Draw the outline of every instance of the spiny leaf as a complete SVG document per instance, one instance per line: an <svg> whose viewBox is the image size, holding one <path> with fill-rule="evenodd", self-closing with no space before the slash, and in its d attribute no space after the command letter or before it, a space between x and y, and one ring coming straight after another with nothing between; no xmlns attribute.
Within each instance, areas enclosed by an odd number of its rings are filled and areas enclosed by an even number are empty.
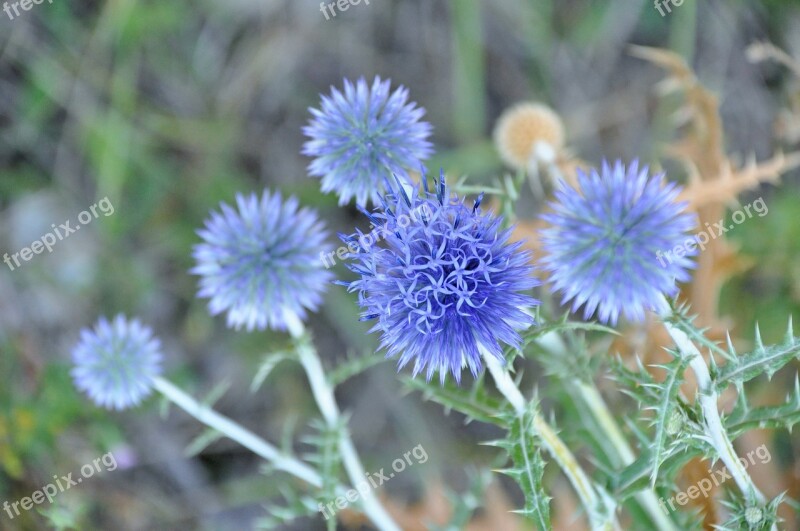
<svg viewBox="0 0 800 531"><path fill-rule="evenodd" d="M437 382L428 382L423 379L406 377L402 380L407 387L422 392L423 398L440 404L446 408L455 410L467 416L468 421L477 420L507 428L507 423L500 415L505 406L503 402L486 393L482 378L475 381L470 389L460 386L449 380L442 386Z"/></svg>
<svg viewBox="0 0 800 531"><path fill-rule="evenodd" d="M800 422L800 382L796 375L794 390L785 403L780 405L751 408L740 407L737 399L737 407L723 420L727 431L734 439L747 431L754 429L786 429L791 433L794 425Z"/></svg>
<svg viewBox="0 0 800 531"><path fill-rule="evenodd" d="M216 384L201 402L209 408L213 408L217 401L230 389L231 383L229 380L225 379Z"/></svg>
<svg viewBox="0 0 800 531"><path fill-rule="evenodd" d="M645 368L638 357L636 359L636 369L629 369L618 355L616 358L612 358L609 367L612 374L612 379L619 383L620 391L635 399L639 403L641 411L648 406L653 406L659 403L659 386L650 374Z"/></svg>
<svg viewBox="0 0 800 531"><path fill-rule="evenodd" d="M757 326L756 328L756 349L747 354L733 357L730 361L720 368L715 378L715 384L718 391L723 391L729 384L742 383L748 381L762 374L766 374L771 379L772 375L792 360L800 358L800 338L793 337L792 323L790 318L786 337L781 345L764 346Z"/></svg>
<svg viewBox="0 0 800 531"><path fill-rule="evenodd" d="M209 446L225 436L217 430L209 428L205 430L192 441L189 444L185 450L186 457L193 457L199 454Z"/></svg>
<svg viewBox="0 0 800 531"><path fill-rule="evenodd" d="M303 438L303 442L313 446L315 451L306 454L306 460L317 465L323 483L319 492L318 497L325 500L333 500L336 496L336 490L339 485L338 479L341 471L341 459L339 453L339 443L342 433L346 428L347 419L341 418L339 424L332 427L320 419L314 419L310 424L316 433Z"/></svg>
<svg viewBox="0 0 800 531"><path fill-rule="evenodd" d="M653 457L653 469L651 475L651 487L655 485L659 468L664 455L668 436L672 430L670 424L673 412L681 413L676 408L678 395L683 379L684 371L689 361L684 358L680 357L660 367L667 371L667 375L659 390L659 399L657 405L652 408L657 412L651 424L655 427L655 434L651 449Z"/></svg>
<svg viewBox="0 0 800 531"><path fill-rule="evenodd" d="M302 518L315 516L319 512L318 505L318 501L310 497L297 492L291 488L287 482L280 487L281 493L285 501L285 505L270 505L265 507L269 514L255 522L255 528L260 529L284 529L286 525L293 522L298 519ZM335 525L335 521L332 517L329 521L333 521ZM335 527L331 528L329 524L329 529L335 529Z"/></svg>
<svg viewBox="0 0 800 531"><path fill-rule="evenodd" d="M487 470L476 471L467 470L469 484L469 488L467 492L455 492L447 490L446 495L451 505L451 515L448 522L444 525L429 524L427 528L431 531L458 531L466 528L473 517L475 512L482 504L486 490L491 481L491 473Z"/></svg>
<svg viewBox="0 0 800 531"><path fill-rule="evenodd" d="M386 357L377 355L371 352L366 352L362 355L349 357L346 361L342 362L334 369L328 372L328 380L334 388L350 378L374 366L386 362Z"/></svg>
<svg viewBox="0 0 800 531"><path fill-rule="evenodd" d="M569 314L565 314L562 318L555 322L549 323L542 323L540 319L536 322L540 322L539 326L533 326L522 333L523 343L525 345L541 337L550 333L561 333L569 331L594 331L601 332L613 335L619 335L619 332L614 329L598 323L591 322L569 321L568 318Z"/></svg>
<svg viewBox="0 0 800 531"><path fill-rule="evenodd" d="M591 356L585 340L585 335L577 333L579 331L584 332L589 330L606 331L602 325L596 325L589 323L568 323L563 321L555 325L553 329L559 328L558 332L552 331L537 335L530 340L524 341L524 345L533 344L538 359L548 375L571 381L577 379L590 384L602 358L598 356ZM576 324L580 326L572 326Z"/></svg>
<svg viewBox="0 0 800 531"><path fill-rule="evenodd" d="M623 500L648 487L651 481L653 465L652 455L648 452L643 452L635 461L616 474L611 482L612 494L622 500ZM675 445L667 448L660 466L659 484L672 484L676 475L692 458L704 456L700 449L684 446Z"/></svg>
<svg viewBox="0 0 800 531"><path fill-rule="evenodd" d="M712 353L715 353L728 360L733 359L736 355L728 334L727 340L729 350L727 351L716 343L707 338L705 334L709 328L699 328L694 325L695 316L688 316L688 306L681 306L674 309L674 313L668 320L676 325L679 329L688 335L692 341L704 346L709 349Z"/></svg>
<svg viewBox="0 0 800 531"><path fill-rule="evenodd" d="M249 390L254 393L258 390L277 365L284 361L295 359L294 355L288 352L277 352L266 355L255 376L254 377Z"/></svg>
<svg viewBox="0 0 800 531"><path fill-rule="evenodd" d="M522 416L517 416L512 423L506 443L514 467L498 471L513 478L519 485L525 496L525 504L524 508L516 512L533 521L541 531L551 529L549 507L550 497L546 495L542 483L545 464L540 452L535 443L532 430L533 419L538 407L537 401L533 400Z"/></svg>

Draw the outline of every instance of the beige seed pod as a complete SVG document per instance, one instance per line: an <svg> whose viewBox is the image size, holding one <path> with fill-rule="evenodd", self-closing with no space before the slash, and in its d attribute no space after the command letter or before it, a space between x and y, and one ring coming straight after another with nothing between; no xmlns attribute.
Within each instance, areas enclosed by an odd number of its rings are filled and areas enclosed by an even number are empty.
<svg viewBox="0 0 800 531"><path fill-rule="evenodd" d="M555 160L565 141L565 134L562 120L553 110L544 104L533 102L523 102L515 105L504 111L498 120L494 132L494 140L501 157L506 164L514 168L526 170L531 167L532 163L540 162L551 163Z"/></svg>

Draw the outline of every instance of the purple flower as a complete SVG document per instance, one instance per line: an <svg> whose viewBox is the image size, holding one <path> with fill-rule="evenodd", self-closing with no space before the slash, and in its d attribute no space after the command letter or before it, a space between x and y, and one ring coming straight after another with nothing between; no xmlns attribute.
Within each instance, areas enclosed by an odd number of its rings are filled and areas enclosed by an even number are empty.
<svg viewBox="0 0 800 531"><path fill-rule="evenodd" d="M476 376L482 367L481 355L491 355L503 361L503 344L519 348L521 340L518 332L534 323L528 309L539 303L525 292L537 285L529 252L520 250L521 243L509 243L511 229L501 230L501 218L479 212L480 197L470 209L458 197L449 195L442 175L433 193L428 190L427 180L423 177L424 191L399 184L397 190L384 197L382 210L372 214L364 212L378 229L367 236L361 233L343 237L344 241L359 245L350 268L361 276L358 280L343 284L358 292L363 320L377 319L372 331L382 331L381 347L388 349L387 357L399 356L399 369L414 360L414 376L425 368L429 380L437 369L442 383L449 371L459 382L464 365ZM386 240L380 247L376 240Z"/></svg>
<svg viewBox="0 0 800 531"><path fill-rule="evenodd" d="M584 304L584 319L596 312L601 322L616 324L620 313L630 320L642 321L646 310L662 310L663 295L671 296L677 293L676 283L688 280L694 264L689 258L697 253L696 248L688 248L685 256L669 255L664 261L664 253L684 243L696 224L694 215L683 212L687 204L675 201L682 188L673 183L663 184L663 173L649 178L647 166L640 170L636 160L626 167L618 160L612 168L604 160L601 172L593 170L588 174L578 171L578 189L563 185L556 193L556 202L550 204L554 212L541 216L552 226L541 231L543 249L547 255L543 261L544 269L550 272L554 288L564 293L562 304L571 300L573 313Z"/></svg>
<svg viewBox="0 0 800 531"><path fill-rule="evenodd" d="M363 77L355 85L348 80L344 80L344 94L332 87L330 97L322 96L321 110L310 108L313 118L303 132L311 139L304 144L302 153L314 158L308 168L310 175L322 178L321 187L323 192L335 191L339 196L339 204L347 204L354 195L358 205L365 206L369 198L376 205L381 192L394 174L406 175L406 169L418 169L433 150L428 140L432 127L421 119L425 112L414 103L407 103L408 90L402 86L389 94L390 81L376 77L370 89Z"/></svg>
<svg viewBox="0 0 800 531"><path fill-rule="evenodd" d="M138 320L128 321L123 315L119 315L111 322L102 317L93 330L87 329L82 330L79 342L72 351L73 368L71 372L77 388L88 395L98 406L121 410L136 405L151 392L153 379L161 373L161 348L159 340L153 337L151 329L141 325Z"/></svg>
<svg viewBox="0 0 800 531"><path fill-rule="evenodd" d="M190 271L201 276L199 296L210 298L209 308L213 315L227 311L227 325L238 329L243 326L248 330L269 328L286 329L286 318L305 320L307 310L315 311L332 275L322 267L319 256L331 246L325 242L327 232L314 211L307 209L298 210L298 201L293 197L284 202L279 193L270 194L266 189L260 199L254 194L236 197L238 211L223 203L220 212L213 212L206 221L204 229L198 231L204 242L195 246L193 255L198 264Z"/></svg>

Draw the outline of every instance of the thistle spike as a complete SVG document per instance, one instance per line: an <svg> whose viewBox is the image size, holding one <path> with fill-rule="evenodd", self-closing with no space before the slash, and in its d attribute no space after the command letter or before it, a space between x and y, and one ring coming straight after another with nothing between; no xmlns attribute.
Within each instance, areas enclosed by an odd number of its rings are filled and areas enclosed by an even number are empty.
<svg viewBox="0 0 800 531"><path fill-rule="evenodd" d="M712 377L715 377L718 372L718 366L714 356L710 349L709 350L709 361L708 361L710 373L711 373Z"/></svg>
<svg viewBox="0 0 800 531"><path fill-rule="evenodd" d="M799 404L800 402L800 378L797 373L796 373L794 385L795 399Z"/></svg>
<svg viewBox="0 0 800 531"><path fill-rule="evenodd" d="M731 360L735 360L737 358L737 354L731 338L730 333L729 331L726 331L726 339L728 352L729 352L731 357L730 358Z"/></svg>
<svg viewBox="0 0 800 531"><path fill-rule="evenodd" d="M755 338L756 350L759 351L763 351L764 349L764 345L761 337L760 330L758 323L756 323L755 330Z"/></svg>

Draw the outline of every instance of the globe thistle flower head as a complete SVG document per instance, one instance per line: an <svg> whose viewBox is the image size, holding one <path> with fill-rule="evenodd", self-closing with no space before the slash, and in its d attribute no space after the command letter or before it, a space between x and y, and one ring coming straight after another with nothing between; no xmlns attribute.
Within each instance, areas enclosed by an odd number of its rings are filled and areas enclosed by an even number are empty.
<svg viewBox="0 0 800 531"><path fill-rule="evenodd" d="M537 102L526 102L515 105L503 112L498 120L494 130L494 141L503 161L510 167L523 170L528 169L534 159L540 158L553 159L564 146L565 134L562 119L549 107Z"/></svg>
<svg viewBox="0 0 800 531"><path fill-rule="evenodd" d="M201 276L198 297L210 298L209 307L212 316L227 311L227 326L238 329L244 327L249 331L269 328L283 330L287 329L287 319L305 320L307 311L315 311L332 275L323 268L319 257L331 247L326 242L327 232L314 211L304 208L298 210L298 202L293 196L284 202L280 193L270 193L266 189L261 197L236 195L236 209L221 203L221 212L213 212L205 223L205 228L198 231L204 243L195 245L193 255L197 264L190 272Z"/></svg>
<svg viewBox="0 0 800 531"><path fill-rule="evenodd" d="M368 200L378 204L380 193L391 180L393 174L405 175L408 168L419 168L432 151L432 146L427 140L433 128L421 119L425 110L408 101L408 90L402 86L390 93L390 81L376 77L371 88L363 78L354 84L344 80L344 93L332 87L330 96L322 96L321 109L310 109L313 117L303 132L311 139L304 144L302 153L314 158L308 168L310 175L321 178L322 192L336 192L339 196L339 204L347 204L354 196L358 205L365 206Z"/></svg>
<svg viewBox="0 0 800 531"><path fill-rule="evenodd" d="M377 320L371 331L381 331L381 347L387 349L387 357L398 357L399 369L414 360L413 376L425 370L428 381L438 369L441 383L449 372L460 382L462 368L466 366L476 376L482 367L481 355L491 355L503 361L503 345L520 346L520 331L534 323L528 309L539 303L525 292L537 285L529 253L520 249L521 242L509 243L511 229L501 229L502 218L480 212L480 197L471 208L455 195L449 195L443 174L432 192L424 175L422 190L398 182L396 189L382 197L382 209L367 215L375 228L371 233L343 236L343 240L358 250L350 255L350 269L360 275L356 281L340 283L358 292L363 320Z"/></svg>
<svg viewBox="0 0 800 531"><path fill-rule="evenodd" d="M620 314L633 321L643 321L646 310L663 311L663 297L677 294L677 282L688 281L694 264L690 258L698 253L696 247L684 245L696 224L695 216L684 212L687 203L675 201L682 188L673 183L663 184L663 174L650 177L646 166L640 169L637 160L626 166L618 161L611 167L604 161L601 171L578 172L578 188L563 185L555 194L557 200L550 204L553 212L542 216L551 226L541 231L541 244L547 256L543 259L544 269L549 271L554 289L563 292L562 304L571 300L573 313L583 304L585 319L596 313L601 322L616 324ZM678 245L687 247L685 255L679 256L670 251Z"/></svg>
<svg viewBox="0 0 800 531"><path fill-rule="evenodd" d="M138 404L151 392L154 378L160 375L162 359L160 341L152 335L151 329L143 325L136 319L128 321L123 315L119 315L110 322L104 318L100 319L93 330L85 329L81 331L80 340L72 351L72 359L74 366L71 371L76 387L87 395L99 406L111 409L123 410Z"/></svg>

